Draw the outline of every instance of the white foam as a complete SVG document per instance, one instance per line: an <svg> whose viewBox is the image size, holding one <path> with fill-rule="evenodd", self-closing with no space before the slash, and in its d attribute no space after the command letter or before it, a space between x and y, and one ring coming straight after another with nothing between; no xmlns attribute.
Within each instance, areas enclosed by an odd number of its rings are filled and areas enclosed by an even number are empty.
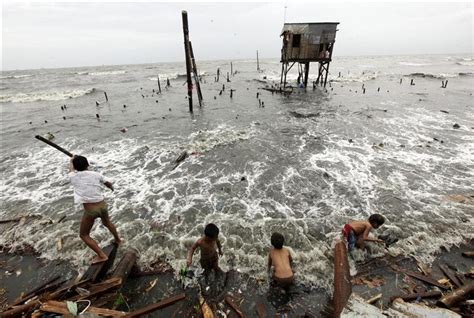
<svg viewBox="0 0 474 318"><path fill-rule="evenodd" d="M88 89L79 89L63 91L47 91L27 93L20 93L9 95L0 95L0 103L25 103L37 101L54 101L63 100L80 97L92 93L96 91L93 87Z"/></svg>

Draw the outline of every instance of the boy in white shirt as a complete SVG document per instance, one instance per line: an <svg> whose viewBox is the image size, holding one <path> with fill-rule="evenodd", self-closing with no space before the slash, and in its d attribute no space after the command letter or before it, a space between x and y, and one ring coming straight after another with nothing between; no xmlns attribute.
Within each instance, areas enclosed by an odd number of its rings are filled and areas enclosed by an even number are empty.
<svg viewBox="0 0 474 318"><path fill-rule="evenodd" d="M70 162L70 171L69 176L74 189L74 202L77 204L83 204L84 212L81 222L80 229L80 238L98 255L92 259L92 264L95 264L107 261L108 257L98 245L96 241L90 237L90 232L96 218L100 217L104 226L108 228L111 233L114 237L116 244L120 244L121 240L114 225L110 220L106 203L102 194L101 184L103 184L111 190L114 190L112 183L105 181L103 176L96 172L88 170L89 164L86 157L74 155Z"/></svg>

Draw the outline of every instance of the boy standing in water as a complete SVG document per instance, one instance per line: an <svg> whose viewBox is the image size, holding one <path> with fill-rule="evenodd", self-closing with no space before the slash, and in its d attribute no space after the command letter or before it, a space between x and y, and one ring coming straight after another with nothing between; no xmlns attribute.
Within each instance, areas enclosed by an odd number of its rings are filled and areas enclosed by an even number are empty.
<svg viewBox="0 0 474 318"><path fill-rule="evenodd" d="M98 245L96 241L90 237L90 232L96 218L100 218L103 224L111 233L114 237L116 244L120 244L121 240L114 225L110 220L106 203L102 194L101 185L103 184L111 190L114 190L112 183L105 181L103 176L96 172L88 170L89 165L88 161L85 157L74 155L70 162L70 171L69 176L74 189L74 202L77 204L82 204L84 208L84 213L82 217L80 228L80 238L98 255L92 259L92 264L95 264L107 261L108 257Z"/></svg>
<svg viewBox="0 0 474 318"><path fill-rule="evenodd" d="M378 214L373 214L366 220L354 221L350 223L345 225L342 232L348 244L348 250L350 251L357 247L361 249L365 248L365 242L368 241L373 242L384 243L384 241L379 239L367 237L372 229L377 229L385 223L385 219L382 215Z"/></svg>
<svg viewBox="0 0 474 318"><path fill-rule="evenodd" d="M271 243L273 247L268 256L268 272L270 273L272 265L274 268L272 278L276 285L285 289L286 290L293 284L294 280L294 273L292 269L292 258L290 252L287 248L283 247L284 241L284 237L282 234L274 232L271 237Z"/></svg>
<svg viewBox="0 0 474 318"><path fill-rule="evenodd" d="M197 248L200 248L201 256L200 263L202 267L206 273L212 270L221 271L218 265L218 252L221 257L223 254L221 244L218 238L219 228L214 224L211 223L206 225L204 232L204 236L196 241L188 252L187 259L187 267L191 266L192 262L192 258L194 253Z"/></svg>

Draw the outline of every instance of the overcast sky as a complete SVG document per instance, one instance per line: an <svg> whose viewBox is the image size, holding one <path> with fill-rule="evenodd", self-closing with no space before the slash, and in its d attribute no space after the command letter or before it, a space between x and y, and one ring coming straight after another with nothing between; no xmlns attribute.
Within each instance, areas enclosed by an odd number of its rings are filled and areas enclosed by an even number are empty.
<svg viewBox="0 0 474 318"><path fill-rule="evenodd" d="M190 36L196 58L201 60L254 58L257 48L261 57L276 58L280 55L281 41L279 36L284 20L286 6L286 22L340 22L334 52L334 56L361 55L437 54L473 53L473 4L468 2L464 3L384 3L298 2L293 0L268 3L59 3L15 3L9 2L2 4L2 70L40 68L182 61L184 57L181 10L188 10Z"/></svg>

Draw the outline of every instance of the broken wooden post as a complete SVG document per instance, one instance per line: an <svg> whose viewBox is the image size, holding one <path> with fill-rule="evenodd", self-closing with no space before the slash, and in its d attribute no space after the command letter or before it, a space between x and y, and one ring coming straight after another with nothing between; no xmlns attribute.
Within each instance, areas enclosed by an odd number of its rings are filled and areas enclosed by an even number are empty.
<svg viewBox="0 0 474 318"><path fill-rule="evenodd" d="M189 106L189 110L192 114L193 111L192 92L191 66L190 56L189 43L189 33L188 22L187 13L184 9L182 13L183 32L184 36L185 58L186 60L186 65L187 85Z"/></svg>
<svg viewBox="0 0 474 318"><path fill-rule="evenodd" d="M229 72L227 72L227 82L230 82L229 76Z"/></svg>
<svg viewBox="0 0 474 318"><path fill-rule="evenodd" d="M234 75L233 70L233 66L231 61L230 64L230 69L231 71L230 72L233 77Z"/></svg>
<svg viewBox="0 0 474 318"><path fill-rule="evenodd" d="M138 252L133 249L128 249L126 253L124 255L115 269L111 277L114 278L116 277L121 278L123 284L127 278L136 262L138 257Z"/></svg>
<svg viewBox="0 0 474 318"><path fill-rule="evenodd" d="M336 244L334 250L334 288L333 297L334 317L338 318L345 307L348 300L352 292L352 286L350 280L350 275L346 243L340 240Z"/></svg>
<svg viewBox="0 0 474 318"><path fill-rule="evenodd" d="M259 63L259 59L258 50L256 51L257 59L257 71L260 71Z"/></svg>
<svg viewBox="0 0 474 318"><path fill-rule="evenodd" d="M104 91L105 98L108 103L108 97L106 92Z"/></svg>
<svg viewBox="0 0 474 318"><path fill-rule="evenodd" d="M168 77L166 81L167 82L166 87L170 87L170 85L171 87L170 82Z"/></svg>
<svg viewBox="0 0 474 318"><path fill-rule="evenodd" d="M216 78L216 82L219 82L220 73L220 69L218 68L217 67L217 71L216 74L217 72Z"/></svg>
<svg viewBox="0 0 474 318"><path fill-rule="evenodd" d="M308 80L309 74L309 68L310 64L311 63L307 62L306 61L305 66L304 80L304 84L305 90L307 87Z"/></svg>
<svg viewBox="0 0 474 318"><path fill-rule="evenodd" d="M441 298L437 303L438 306L446 308L450 308L462 301L467 299L470 295L474 293L474 282L472 282L462 287L457 289Z"/></svg>
<svg viewBox="0 0 474 318"><path fill-rule="evenodd" d="M446 80L444 84L443 88L446 88L448 83L448 80Z"/></svg>
<svg viewBox="0 0 474 318"><path fill-rule="evenodd" d="M455 288L458 288L462 286L462 282L460 282L453 272L445 265L443 264L439 264L438 266L444 274L451 282Z"/></svg>
<svg viewBox="0 0 474 318"><path fill-rule="evenodd" d="M403 272L407 275L422 281L424 282L440 288L444 290L446 290L449 288L442 284L441 284L437 281L434 279L430 277L419 273L407 271L408 272Z"/></svg>
<svg viewBox="0 0 474 318"><path fill-rule="evenodd" d="M195 83L197 89L198 99L200 107L202 106L202 99L203 99L201 90L200 86L200 82L199 78L196 64L191 41L189 41L190 54L191 58L193 71L194 75Z"/></svg>
<svg viewBox="0 0 474 318"><path fill-rule="evenodd" d="M161 88L159 74L157 74L157 80L159 92L160 95L161 93Z"/></svg>

